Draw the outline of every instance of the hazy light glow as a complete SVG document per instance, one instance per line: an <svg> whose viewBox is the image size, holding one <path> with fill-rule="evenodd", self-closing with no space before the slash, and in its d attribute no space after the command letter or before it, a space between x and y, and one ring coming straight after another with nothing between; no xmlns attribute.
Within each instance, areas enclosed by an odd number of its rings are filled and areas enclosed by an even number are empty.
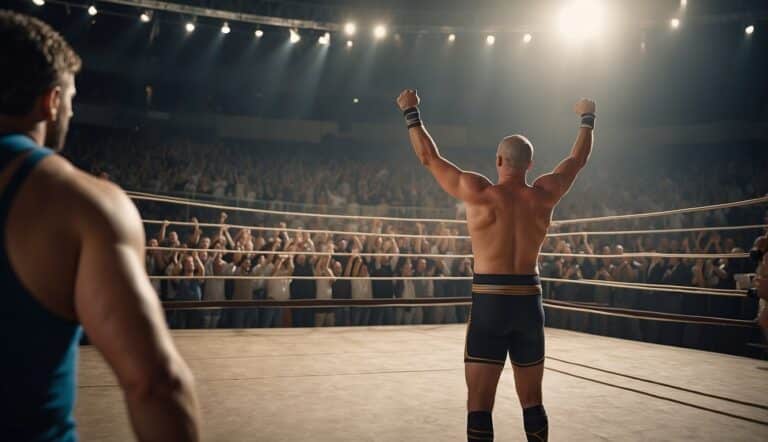
<svg viewBox="0 0 768 442"><path fill-rule="evenodd" d="M574 0L563 8L558 18L558 28L562 36L572 42L580 42L593 39L603 33L604 28L605 14L604 7L599 0Z"/></svg>
<svg viewBox="0 0 768 442"><path fill-rule="evenodd" d="M686 1L688 0L680 0L680 5L683 9L684 8L686 7L688 2Z"/></svg>
<svg viewBox="0 0 768 442"><path fill-rule="evenodd" d="M330 43L330 33L326 32L318 38L318 43L322 45L329 45Z"/></svg>
<svg viewBox="0 0 768 442"><path fill-rule="evenodd" d="M189 33L194 32L194 31L196 27L194 23L192 22L187 22L185 26L185 29L187 33Z"/></svg>
<svg viewBox="0 0 768 442"><path fill-rule="evenodd" d="M681 23L679 18L674 18L670 20L670 27L673 29L677 29L679 28Z"/></svg>
<svg viewBox="0 0 768 442"><path fill-rule="evenodd" d="M353 103L357 104L359 103L359 99L357 98L353 98Z"/></svg>
<svg viewBox="0 0 768 442"><path fill-rule="evenodd" d="M453 41L454 43L456 39L456 35L452 33L448 36L448 41L452 43Z"/></svg>
<svg viewBox="0 0 768 442"><path fill-rule="evenodd" d="M387 30L386 26L379 24L374 27L373 31L373 35L375 39L379 40L384 39L387 35Z"/></svg>
<svg viewBox="0 0 768 442"><path fill-rule="evenodd" d="M352 48L354 46L354 42L351 40L347 40L346 45L347 48Z"/></svg>
<svg viewBox="0 0 768 442"><path fill-rule="evenodd" d="M344 33L348 36L352 36L356 34L357 30L356 24L353 22L347 22L344 26Z"/></svg>
<svg viewBox="0 0 768 442"><path fill-rule="evenodd" d="M496 39L494 35L488 35L486 38L486 44L489 46L491 46L495 44L495 41Z"/></svg>
<svg viewBox="0 0 768 442"><path fill-rule="evenodd" d="M231 29L227 22L224 22L224 23L221 28L221 33L226 35L227 33L228 35L231 31Z"/></svg>
<svg viewBox="0 0 768 442"><path fill-rule="evenodd" d="M151 19L151 18L149 14L150 13L144 12L140 15L140 21L144 23L148 23Z"/></svg>
<svg viewBox="0 0 768 442"><path fill-rule="evenodd" d="M290 30L290 35L289 39L290 43L294 44L298 43L301 39L301 37L298 32L297 30L293 29Z"/></svg>
<svg viewBox="0 0 768 442"><path fill-rule="evenodd" d="M41 6L45 5L45 1L43 0L33 0L33 4L37 6Z"/></svg>
<svg viewBox="0 0 768 442"><path fill-rule="evenodd" d="M754 25L750 25L745 28L745 32L748 36L749 35L753 34L755 30L755 26Z"/></svg>
<svg viewBox="0 0 768 442"><path fill-rule="evenodd" d="M527 44L531 42L533 38L532 34L528 33L524 34L524 35L522 39L523 43Z"/></svg>
<svg viewBox="0 0 768 442"><path fill-rule="evenodd" d="M254 34L256 38L262 38L264 35L264 31L260 29L258 29L254 31Z"/></svg>
<svg viewBox="0 0 768 442"><path fill-rule="evenodd" d="M88 14L92 16L94 16L98 14L98 12L97 8L93 5L91 5L87 10Z"/></svg>

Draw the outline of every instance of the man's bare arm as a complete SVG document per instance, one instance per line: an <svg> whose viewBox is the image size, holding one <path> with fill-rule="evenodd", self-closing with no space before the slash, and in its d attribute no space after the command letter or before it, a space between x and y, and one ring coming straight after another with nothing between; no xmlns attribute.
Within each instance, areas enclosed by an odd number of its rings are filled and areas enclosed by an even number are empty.
<svg viewBox="0 0 768 442"><path fill-rule="evenodd" d="M440 155L437 145L422 124L409 128L409 138L416 154L420 161L432 174L443 189L452 196L460 200L470 203L480 203L483 199L482 191L491 185L490 181L481 175L474 172L464 171ZM417 107L420 100L415 90L409 90L402 91L397 100L399 108L403 111Z"/></svg>
<svg viewBox="0 0 768 442"><path fill-rule="evenodd" d="M80 214L81 249L79 258L75 288L75 304L78 317L90 339L113 369L123 390L134 431L140 441L194 441L199 439L198 403L194 392L192 375L171 340L159 301L144 270L144 235L141 222L135 208L123 192L111 185L90 183Z"/></svg>
<svg viewBox="0 0 768 442"><path fill-rule="evenodd" d="M553 171L538 178L534 183L534 187L542 188L552 196L554 201L558 201L561 198L569 191L575 180L578 174L586 164L592 151L593 139L593 128L581 126L578 131L577 137L572 147L570 155L561 162ZM574 111L580 115L590 114L594 115L595 109L595 102L585 99L581 99L575 106Z"/></svg>

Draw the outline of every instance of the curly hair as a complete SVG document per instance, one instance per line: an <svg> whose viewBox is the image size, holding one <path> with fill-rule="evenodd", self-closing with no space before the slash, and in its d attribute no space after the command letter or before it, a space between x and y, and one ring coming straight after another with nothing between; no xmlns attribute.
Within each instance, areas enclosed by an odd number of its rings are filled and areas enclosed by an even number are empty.
<svg viewBox="0 0 768 442"><path fill-rule="evenodd" d="M0 10L0 39L3 43L0 48L0 115L21 116L31 111L37 98L59 83L65 74L76 74L81 68L81 59L61 35L41 20L25 15L9 11Z"/></svg>

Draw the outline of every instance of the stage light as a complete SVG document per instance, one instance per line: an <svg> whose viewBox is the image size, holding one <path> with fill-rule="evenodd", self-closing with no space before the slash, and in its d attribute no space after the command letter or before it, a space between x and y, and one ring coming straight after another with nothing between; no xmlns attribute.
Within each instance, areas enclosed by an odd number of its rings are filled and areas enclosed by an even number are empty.
<svg viewBox="0 0 768 442"><path fill-rule="evenodd" d="M224 23L221 28L221 33L226 35L227 33L228 35L231 31L231 29L227 22L224 22Z"/></svg>
<svg viewBox="0 0 768 442"><path fill-rule="evenodd" d="M347 22L344 26L344 33L348 36L352 36L356 34L356 29L357 31L356 24L353 22Z"/></svg>
<svg viewBox="0 0 768 442"><path fill-rule="evenodd" d="M448 41L452 43L455 42L456 38L456 35L452 33L448 36Z"/></svg>
<svg viewBox="0 0 768 442"><path fill-rule="evenodd" d="M750 25L746 27L744 31L746 35L751 35L754 33L755 29L754 25Z"/></svg>
<svg viewBox="0 0 768 442"><path fill-rule="evenodd" d="M148 23L151 19L150 13L146 12L142 12L140 16L140 21L144 23Z"/></svg>
<svg viewBox="0 0 768 442"><path fill-rule="evenodd" d="M681 23L679 19L677 18L672 18L669 23L671 28L674 29L678 29Z"/></svg>
<svg viewBox="0 0 768 442"><path fill-rule="evenodd" d="M528 33L525 33L522 39L523 43L527 44L531 42L533 37L532 38L532 34Z"/></svg>
<svg viewBox="0 0 768 442"><path fill-rule="evenodd" d="M96 16L98 13L98 12L97 8L93 5L91 5L87 10L88 14L92 16Z"/></svg>
<svg viewBox="0 0 768 442"><path fill-rule="evenodd" d="M264 35L264 31L260 29L258 29L254 31L254 34L256 38L262 38Z"/></svg>
<svg viewBox="0 0 768 442"><path fill-rule="evenodd" d="M493 35L488 35L486 38L486 44L489 46L491 46L495 44L495 36Z"/></svg>
<svg viewBox="0 0 768 442"><path fill-rule="evenodd" d="M32 0L33 4L37 6L43 6L45 5L45 1L43 0Z"/></svg>
<svg viewBox="0 0 768 442"><path fill-rule="evenodd" d="M329 45L330 43L330 33L326 32L325 34L321 35L318 39L318 43L322 45Z"/></svg>
<svg viewBox="0 0 768 442"><path fill-rule="evenodd" d="M374 27L373 31L373 35L375 39L379 40L385 38L387 34L387 28L383 25L379 24Z"/></svg>
<svg viewBox="0 0 768 442"><path fill-rule="evenodd" d="M358 104L359 103L359 99L357 98L353 98L353 102L354 104Z"/></svg>
<svg viewBox="0 0 768 442"><path fill-rule="evenodd" d="M194 23L192 22L187 22L185 25L185 29L187 33L193 33L196 27Z"/></svg>
<svg viewBox="0 0 768 442"><path fill-rule="evenodd" d="M347 40L346 45L347 48L352 48L354 46L354 42L351 40Z"/></svg>
<svg viewBox="0 0 768 442"><path fill-rule="evenodd" d="M680 4L681 8L685 8L687 5L687 0L680 0Z"/></svg>
<svg viewBox="0 0 768 442"><path fill-rule="evenodd" d="M602 33L604 25L604 11L602 5L596 0L574 0L563 8L558 18L558 28L561 34L570 41L578 42L592 39Z"/></svg>
<svg viewBox="0 0 768 442"><path fill-rule="evenodd" d="M301 37L298 32L298 31L294 29L290 29L290 37L289 39L290 43L294 44L298 43L301 39Z"/></svg>

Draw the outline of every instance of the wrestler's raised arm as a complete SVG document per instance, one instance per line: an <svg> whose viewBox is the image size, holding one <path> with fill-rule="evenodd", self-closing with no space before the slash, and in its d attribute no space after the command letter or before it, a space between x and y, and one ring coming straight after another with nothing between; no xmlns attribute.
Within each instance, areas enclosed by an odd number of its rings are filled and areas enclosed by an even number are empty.
<svg viewBox="0 0 768 442"><path fill-rule="evenodd" d="M587 99L582 99L575 105L574 110L583 119L573 146L570 155L561 162L551 173L543 175L534 181L534 187L544 189L552 198L553 202L559 201L570 189L578 174L586 164L591 153L593 142L593 131L595 116L595 102Z"/></svg>
<svg viewBox="0 0 768 442"><path fill-rule="evenodd" d="M419 115L418 105L420 100L415 89L405 89L397 99L397 104L404 113L409 130L410 141L419 160L432 174L443 189L452 196L458 199L471 204L481 204L485 198L483 190L493 185L486 177L474 172L464 171L440 155L439 151L433 139L424 127Z"/></svg>

